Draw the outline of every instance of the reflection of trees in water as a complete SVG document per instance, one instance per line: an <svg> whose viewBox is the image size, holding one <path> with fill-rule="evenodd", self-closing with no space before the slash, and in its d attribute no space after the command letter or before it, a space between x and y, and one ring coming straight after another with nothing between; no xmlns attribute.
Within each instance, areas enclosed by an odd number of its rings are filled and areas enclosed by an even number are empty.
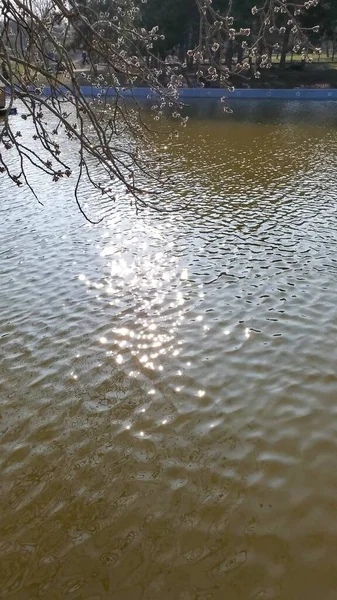
<svg viewBox="0 0 337 600"><path fill-rule="evenodd" d="M275 124L285 122L289 124L312 124L337 128L337 115L334 102L294 101L262 100L231 100L230 103L233 113L229 115L224 113L221 101L212 99L208 100L192 100L186 100L187 107L186 109L189 116L201 119L217 119L221 118L221 120L254 122L263 124L268 123Z"/></svg>

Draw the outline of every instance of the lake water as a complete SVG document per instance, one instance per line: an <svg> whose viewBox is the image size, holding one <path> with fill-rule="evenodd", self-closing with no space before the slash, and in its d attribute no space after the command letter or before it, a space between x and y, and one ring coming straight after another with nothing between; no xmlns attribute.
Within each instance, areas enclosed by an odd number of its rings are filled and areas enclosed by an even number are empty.
<svg viewBox="0 0 337 600"><path fill-rule="evenodd" d="M164 150L175 174L175 192L190 203L188 210L174 214L159 214L147 211L138 215L121 200L101 224L94 227L83 220L65 183L53 185L35 176L43 207L27 194L0 179L0 478L0 597L13 600L43 599L54 600L335 600L337 593L337 119L335 103L236 103L233 115L225 115L210 102L191 107L191 120L175 146ZM95 216L102 208L87 202L88 210Z"/></svg>

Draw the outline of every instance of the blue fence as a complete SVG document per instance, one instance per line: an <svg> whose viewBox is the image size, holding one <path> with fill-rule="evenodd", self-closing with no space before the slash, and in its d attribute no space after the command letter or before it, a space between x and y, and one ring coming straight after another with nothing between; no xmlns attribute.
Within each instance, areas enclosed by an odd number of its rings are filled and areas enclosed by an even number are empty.
<svg viewBox="0 0 337 600"><path fill-rule="evenodd" d="M194 98L199 99L217 99L224 96L230 99L261 99L306 100L333 100L337 101L337 89L307 89L303 88L299 89L238 89L231 92L221 89L189 88L180 88L180 99ZM157 95L146 88L135 88L132 90L126 90L121 94L125 97L133 96L138 99L143 99ZM88 96L100 94L103 96L115 96L114 89L99 90L89 87L83 86L81 90L84 96Z"/></svg>
<svg viewBox="0 0 337 600"><path fill-rule="evenodd" d="M303 100L330 101L337 101L337 89L308 89L304 88L286 89L237 89L231 92L223 89L189 88L180 88L180 99L218 99L224 97L231 99L263 99L290 100L294 101ZM83 96L88 97L97 96L102 98L115 96L115 92L113 88L97 88L89 86L82 86L81 89ZM131 90L124 90L120 93L124 98L134 97L138 99L154 98L158 95L148 88L134 88ZM50 95L51 91L47 86L41 92L46 96ZM58 90L61 94L66 92L65 87Z"/></svg>

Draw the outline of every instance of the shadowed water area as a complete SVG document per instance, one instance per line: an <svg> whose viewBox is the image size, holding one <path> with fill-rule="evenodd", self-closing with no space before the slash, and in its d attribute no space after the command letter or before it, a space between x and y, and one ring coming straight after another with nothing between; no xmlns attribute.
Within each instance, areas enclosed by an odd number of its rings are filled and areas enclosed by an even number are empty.
<svg viewBox="0 0 337 600"><path fill-rule="evenodd" d="M56 185L35 174L43 208L24 190L9 186L3 175L0 181L0 597L12 600L251 600L335 600L337 596L337 216L337 116L335 103L236 103L233 115L223 115L220 105L205 102L190 108L191 118L176 144L164 150L175 174L175 190L190 204L186 211L168 215L145 211L137 216L128 202L118 203L109 217L97 226L88 225L78 212L66 181Z"/></svg>

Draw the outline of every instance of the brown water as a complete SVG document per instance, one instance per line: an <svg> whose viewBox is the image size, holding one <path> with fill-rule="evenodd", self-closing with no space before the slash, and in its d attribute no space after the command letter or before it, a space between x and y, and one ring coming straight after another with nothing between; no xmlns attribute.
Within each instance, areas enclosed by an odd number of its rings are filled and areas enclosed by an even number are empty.
<svg viewBox="0 0 337 600"><path fill-rule="evenodd" d="M128 205L120 205L109 218L96 228L84 222L65 186L38 182L46 206L41 207L22 190L12 189L0 179L0 427L1 433L0 596L7 599L132 600L334 600L337 596L337 122L335 104L238 104L233 117L223 116L207 103L195 113L174 151L168 146L166 153L176 172L176 190L191 201L189 211L175 215L135 214Z"/></svg>

